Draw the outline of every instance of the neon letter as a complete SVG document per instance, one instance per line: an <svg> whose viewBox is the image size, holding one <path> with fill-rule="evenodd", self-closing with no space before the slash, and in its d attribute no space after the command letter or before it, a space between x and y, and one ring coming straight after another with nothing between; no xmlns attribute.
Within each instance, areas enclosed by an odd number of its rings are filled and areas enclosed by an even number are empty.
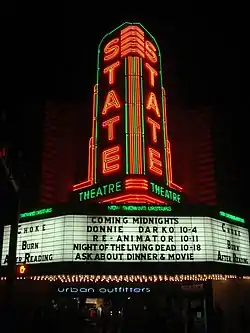
<svg viewBox="0 0 250 333"><path fill-rule="evenodd" d="M102 152L102 157L103 165L102 170L103 174L109 174L118 171L120 168L120 163L115 163L118 161L120 161L120 146L118 145L107 149Z"/></svg>
<svg viewBox="0 0 250 333"><path fill-rule="evenodd" d="M156 113L157 116L160 117L160 113L156 97L154 93L152 91L149 96L147 104L146 109L149 110L153 109Z"/></svg>
<svg viewBox="0 0 250 333"><path fill-rule="evenodd" d="M112 118L103 122L102 125L103 128L107 127L108 129L108 140L111 141L114 139L114 124L118 122L119 122L120 118L120 116L116 116Z"/></svg>
<svg viewBox="0 0 250 333"><path fill-rule="evenodd" d="M149 156L149 169L154 173L160 176L161 176L163 172L162 171L162 162L160 161L161 155L160 157L160 152L159 152L152 148L148 148Z"/></svg>
<svg viewBox="0 0 250 333"><path fill-rule="evenodd" d="M118 61L110 65L104 69L104 74L109 73L109 84L113 84L115 80L115 77L114 72L117 67L119 67L120 63L120 61Z"/></svg>
<svg viewBox="0 0 250 333"><path fill-rule="evenodd" d="M104 56L104 61L107 61L112 59L118 55L119 51L119 45L117 45L119 42L119 38L116 38L112 40L105 46L104 50L104 54L106 54L106 56Z"/></svg>
<svg viewBox="0 0 250 333"><path fill-rule="evenodd" d="M150 82L151 87L154 87L155 81L154 79L156 75L157 77L158 75L157 71L153 68L147 63L146 62L145 67L149 70L149 74Z"/></svg>
<svg viewBox="0 0 250 333"><path fill-rule="evenodd" d="M110 90L112 91L109 91L107 96L105 102L103 109L102 114L106 114L110 108L111 109L113 106L117 109L120 108L120 104L117 96L114 90Z"/></svg>
<svg viewBox="0 0 250 333"><path fill-rule="evenodd" d="M158 59L156 53L156 49L154 45L149 41L147 41L145 42L146 52L146 56L151 62L156 63Z"/></svg>
<svg viewBox="0 0 250 333"><path fill-rule="evenodd" d="M147 121L151 126L152 124L152 138L154 143L157 143L157 130L160 130L160 125L152 119L149 117L147 117Z"/></svg>

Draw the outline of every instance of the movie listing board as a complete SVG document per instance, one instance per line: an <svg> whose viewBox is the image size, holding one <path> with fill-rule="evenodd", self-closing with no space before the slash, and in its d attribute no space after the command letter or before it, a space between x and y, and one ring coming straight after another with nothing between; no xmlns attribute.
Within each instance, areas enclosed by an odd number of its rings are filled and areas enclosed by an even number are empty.
<svg viewBox="0 0 250 333"><path fill-rule="evenodd" d="M245 265L249 265L250 257L249 234L247 228L242 227L207 217L187 217L105 216L69 215L35 221L20 223L18 230L17 255L17 263L37 264L42 263L65 262L173 262L202 262L211 261ZM1 264L6 265L8 261L8 253L10 234L10 226L5 226L4 231Z"/></svg>

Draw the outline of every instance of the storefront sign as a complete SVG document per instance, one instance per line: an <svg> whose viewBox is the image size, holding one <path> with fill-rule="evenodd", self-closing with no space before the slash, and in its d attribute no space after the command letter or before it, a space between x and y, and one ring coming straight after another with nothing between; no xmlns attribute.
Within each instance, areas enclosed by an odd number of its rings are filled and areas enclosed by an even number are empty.
<svg viewBox="0 0 250 333"><path fill-rule="evenodd" d="M212 261L233 264L249 265L250 259L249 234L247 228L230 224L226 222L206 217L167 217L151 216L98 216L76 215L68 215L40 220L19 223L17 250L17 263L24 263L33 264L49 262L166 262L201 262ZM10 234L10 226L5 226L1 261L2 265L7 265Z"/></svg>
<svg viewBox="0 0 250 333"><path fill-rule="evenodd" d="M203 283L199 284L195 284L187 285L182 285L181 288L183 291L192 292L199 292L204 290L204 288Z"/></svg>
<svg viewBox="0 0 250 333"><path fill-rule="evenodd" d="M79 286L66 287L62 286L64 287L58 287L57 290L58 293L62 293L64 294L69 293L73 294L78 293L87 293L85 294L94 293L106 294L123 293L132 293L137 294L148 293L152 290L150 288L146 287L141 288L137 287L122 287L124 286L118 287L102 287L98 288L92 287L77 287Z"/></svg>

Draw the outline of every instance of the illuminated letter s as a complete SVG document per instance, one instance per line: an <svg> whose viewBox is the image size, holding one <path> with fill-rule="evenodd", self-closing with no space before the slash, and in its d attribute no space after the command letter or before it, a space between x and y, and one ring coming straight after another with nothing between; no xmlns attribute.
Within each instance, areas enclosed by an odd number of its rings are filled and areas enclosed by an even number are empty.
<svg viewBox="0 0 250 333"><path fill-rule="evenodd" d="M108 61L114 58L118 55L119 51L119 45L117 45L119 42L119 38L116 38L112 40L105 46L104 51L105 56L104 57L104 61Z"/></svg>
<svg viewBox="0 0 250 333"><path fill-rule="evenodd" d="M147 41L145 42L146 52L146 56L151 62L156 63L158 60L156 53L156 49L154 45L149 41Z"/></svg>

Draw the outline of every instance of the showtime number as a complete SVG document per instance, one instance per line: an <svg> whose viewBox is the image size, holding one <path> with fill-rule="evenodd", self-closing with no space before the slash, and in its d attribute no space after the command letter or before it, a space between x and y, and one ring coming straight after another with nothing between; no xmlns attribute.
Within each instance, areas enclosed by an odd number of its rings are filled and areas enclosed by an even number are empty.
<svg viewBox="0 0 250 333"><path fill-rule="evenodd" d="M201 249L201 245L199 244L192 246L190 246L186 244L182 245L181 243L181 251L187 251L191 250L196 251L200 251Z"/></svg>
<svg viewBox="0 0 250 333"><path fill-rule="evenodd" d="M186 236L181 236L181 241L184 242L189 242L187 241L192 240L194 242L198 242L198 236L197 235L189 237L190 236L184 235Z"/></svg>
<svg viewBox="0 0 250 333"><path fill-rule="evenodd" d="M182 233L186 233L190 231L196 233L197 232L197 228L195 227L191 228L185 227L180 227L180 232Z"/></svg>

